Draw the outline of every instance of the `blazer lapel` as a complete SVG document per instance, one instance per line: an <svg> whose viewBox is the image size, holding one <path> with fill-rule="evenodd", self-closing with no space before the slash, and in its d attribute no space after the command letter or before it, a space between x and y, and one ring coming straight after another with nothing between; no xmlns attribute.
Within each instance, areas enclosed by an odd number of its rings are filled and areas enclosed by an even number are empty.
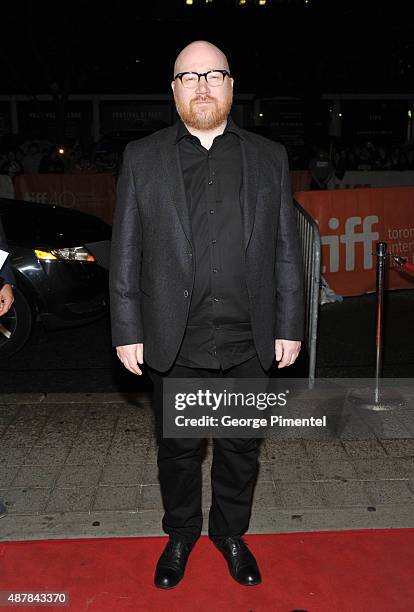
<svg viewBox="0 0 414 612"><path fill-rule="evenodd" d="M247 249L253 229L256 209L257 196L259 181L259 157L258 150L255 144L249 140L248 132L244 132L244 137L241 144L243 167L243 195L244 193L242 210L243 220L243 228L245 249Z"/></svg>
<svg viewBox="0 0 414 612"><path fill-rule="evenodd" d="M191 227L183 177L180 163L178 146L174 144L171 140L161 147L161 155L165 171L165 181L169 189L172 202L175 206L183 229L188 240L192 245L192 238Z"/></svg>

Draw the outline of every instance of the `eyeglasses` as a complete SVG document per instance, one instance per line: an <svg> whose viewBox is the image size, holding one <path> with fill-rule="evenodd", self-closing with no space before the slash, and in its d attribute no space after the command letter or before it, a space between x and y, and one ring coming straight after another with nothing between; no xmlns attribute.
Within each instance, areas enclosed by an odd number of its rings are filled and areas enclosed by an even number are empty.
<svg viewBox="0 0 414 612"><path fill-rule="evenodd" d="M211 70L205 73L189 72L183 72L179 73L174 76L175 81L178 77L185 88L192 89L196 88L200 80L200 78L204 76L209 86L213 87L217 87L222 85L226 76L231 77L230 73L226 70Z"/></svg>

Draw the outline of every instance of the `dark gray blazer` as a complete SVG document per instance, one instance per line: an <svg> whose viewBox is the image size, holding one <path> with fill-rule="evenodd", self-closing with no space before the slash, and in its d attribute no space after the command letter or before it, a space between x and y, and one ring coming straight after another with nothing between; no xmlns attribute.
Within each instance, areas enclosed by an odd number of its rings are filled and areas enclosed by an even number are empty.
<svg viewBox="0 0 414 612"><path fill-rule="evenodd" d="M15 278L13 273L8 262L9 257L4 264L0 269L0 278L6 283L15 283ZM9 252L9 247L8 247L2 224L0 216L0 248L1 250ZM2 283L0 280L0 287Z"/></svg>
<svg viewBox="0 0 414 612"><path fill-rule="evenodd" d="M127 145L117 188L117 203L114 215L110 272L110 302L113 346L144 342L144 362L160 371L166 371L173 363L178 353L186 326L194 279L194 264L191 228L177 146L175 142L177 124ZM274 338L300 340L303 336L303 279L300 247L291 195L287 155L282 145L240 128L236 128L240 136L243 164L243 221L246 281L248 290L253 338L258 356L264 368L269 368L274 360Z"/></svg>

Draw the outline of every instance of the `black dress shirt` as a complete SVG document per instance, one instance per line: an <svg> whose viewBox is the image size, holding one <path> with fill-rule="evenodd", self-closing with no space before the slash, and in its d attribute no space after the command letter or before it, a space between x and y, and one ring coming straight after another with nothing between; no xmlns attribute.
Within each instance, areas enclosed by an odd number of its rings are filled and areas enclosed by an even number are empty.
<svg viewBox="0 0 414 612"><path fill-rule="evenodd" d="M178 146L192 231L195 267L195 280L186 330L176 363L189 367L225 369L243 362L256 354L251 331L248 294L245 279L245 254L242 221L243 183L242 162L240 144L241 136L230 117L224 133L215 138L210 149L205 149L197 138L188 131L182 121L178 121L176 145Z"/></svg>

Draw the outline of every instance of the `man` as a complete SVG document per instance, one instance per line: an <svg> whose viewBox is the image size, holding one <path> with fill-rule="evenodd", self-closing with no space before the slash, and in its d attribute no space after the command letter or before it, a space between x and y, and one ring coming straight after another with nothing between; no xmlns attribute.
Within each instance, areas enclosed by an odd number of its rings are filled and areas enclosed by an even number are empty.
<svg viewBox="0 0 414 612"><path fill-rule="evenodd" d="M0 268L0 317L8 312L14 301L13 288L15 281L13 273L7 261ZM0 250L8 252L8 247L0 217Z"/></svg>
<svg viewBox="0 0 414 612"><path fill-rule="evenodd" d="M329 182L335 174L335 168L330 160L327 152L323 148L319 148L315 157L312 158L309 163L309 171L311 175L311 190L327 190Z"/></svg>
<svg viewBox="0 0 414 612"><path fill-rule="evenodd" d="M239 128L231 119L233 81L225 55L216 46L204 41L195 41L182 50L175 62L172 89L180 120L175 125L127 146L118 185L118 200L114 218L110 276L112 335L119 359L130 372L141 376L144 360L154 384L154 407L158 433L162 435L162 384L164 377L265 377L276 358L280 368L293 364L299 354L303 319L303 297L299 245L290 193L287 157L283 146ZM212 502L209 518L209 536L226 558L231 576L242 585L259 585L261 578L257 563L241 536L247 531L257 469L258 439L215 439L212 472ZM171 537L156 566L154 582L159 588L172 588L182 579L188 557L202 529L200 439L165 439L160 435L158 458L159 476L164 506L163 529Z"/></svg>

